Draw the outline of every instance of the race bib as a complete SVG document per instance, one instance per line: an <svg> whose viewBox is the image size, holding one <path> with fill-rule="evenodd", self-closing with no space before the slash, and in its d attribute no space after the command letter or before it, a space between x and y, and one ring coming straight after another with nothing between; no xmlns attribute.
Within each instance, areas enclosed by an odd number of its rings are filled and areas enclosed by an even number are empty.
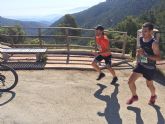
<svg viewBox="0 0 165 124"><path fill-rule="evenodd" d="M143 56L141 56L140 59L141 63L148 63L148 61L147 57Z"/></svg>

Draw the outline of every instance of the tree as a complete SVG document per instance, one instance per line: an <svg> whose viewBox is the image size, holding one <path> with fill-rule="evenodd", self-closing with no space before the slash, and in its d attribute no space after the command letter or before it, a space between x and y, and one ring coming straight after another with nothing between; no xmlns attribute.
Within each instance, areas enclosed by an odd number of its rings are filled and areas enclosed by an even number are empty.
<svg viewBox="0 0 165 124"><path fill-rule="evenodd" d="M107 35L110 40L113 39L117 41L126 41L126 49L125 50L126 54L129 54L133 57L135 57L136 53L136 39L134 37L126 35L116 32L115 31L117 30L110 29L111 32L107 34ZM119 42L113 42L115 43L111 42L111 47L113 48L117 48L122 49L123 45L123 43ZM114 34L113 32L114 30Z"/></svg>
<svg viewBox="0 0 165 124"><path fill-rule="evenodd" d="M75 27L76 29L77 25L75 19L73 18L74 17L69 14L66 14L64 17L64 18L63 22L64 26L69 27Z"/></svg>
<svg viewBox="0 0 165 124"><path fill-rule="evenodd" d="M136 19L133 18L135 17L129 16L127 17L115 27L115 29L120 31L124 31L128 33L128 35L136 37L137 31L140 27L139 28L139 24L138 24Z"/></svg>
<svg viewBox="0 0 165 124"><path fill-rule="evenodd" d="M21 26L17 25L14 27L2 28L0 31L1 34L14 35L24 35L25 33ZM10 42L15 44L22 43L23 43L25 38L23 37L18 36L10 37L3 37L2 35L2 39L5 41L11 40L10 41Z"/></svg>
<svg viewBox="0 0 165 124"><path fill-rule="evenodd" d="M1 42L5 41L5 38L1 35L5 33L5 29L0 27L0 40Z"/></svg>
<svg viewBox="0 0 165 124"><path fill-rule="evenodd" d="M76 22L74 18L72 18L74 17L69 14L66 14L64 17L63 22L60 24L58 25L61 27L70 27L77 28L78 27ZM76 30L72 30L70 29L68 33L70 34L68 35L72 35L75 36L80 35L80 31ZM64 30L61 31L64 32ZM65 31L65 33L66 33L66 32Z"/></svg>

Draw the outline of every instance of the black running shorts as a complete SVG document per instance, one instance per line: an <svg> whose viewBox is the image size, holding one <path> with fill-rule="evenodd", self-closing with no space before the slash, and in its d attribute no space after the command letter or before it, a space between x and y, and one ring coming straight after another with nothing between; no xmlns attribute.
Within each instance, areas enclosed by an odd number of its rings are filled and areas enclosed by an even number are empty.
<svg viewBox="0 0 165 124"><path fill-rule="evenodd" d="M134 72L142 74L144 78L145 78L150 81L153 80L156 69L157 68L153 69L150 69L146 68L139 64L138 64L133 71Z"/></svg>
<svg viewBox="0 0 165 124"><path fill-rule="evenodd" d="M99 56L95 57L94 62L96 62L97 63L102 61L103 60L104 60L107 67L111 67L111 60L112 56L111 55L107 56L97 55Z"/></svg>

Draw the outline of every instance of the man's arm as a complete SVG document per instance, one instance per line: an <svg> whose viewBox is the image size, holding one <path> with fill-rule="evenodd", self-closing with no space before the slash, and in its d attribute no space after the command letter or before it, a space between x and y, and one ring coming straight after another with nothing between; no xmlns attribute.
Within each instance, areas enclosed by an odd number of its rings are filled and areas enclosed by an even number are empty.
<svg viewBox="0 0 165 124"><path fill-rule="evenodd" d="M158 42L154 42L152 45L153 53L154 51L154 56L151 56L147 57L151 60L153 60L157 61L161 60L160 51Z"/></svg>
<svg viewBox="0 0 165 124"><path fill-rule="evenodd" d="M136 55L139 56L144 55L144 50L142 48L138 48L136 51Z"/></svg>

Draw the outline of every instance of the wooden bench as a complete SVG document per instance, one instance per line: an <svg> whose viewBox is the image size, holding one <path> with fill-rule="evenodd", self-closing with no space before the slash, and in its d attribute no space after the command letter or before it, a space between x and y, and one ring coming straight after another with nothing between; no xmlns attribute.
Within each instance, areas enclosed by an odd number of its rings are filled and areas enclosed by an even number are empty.
<svg viewBox="0 0 165 124"><path fill-rule="evenodd" d="M3 62L7 62L8 61L10 56L8 55L11 54L13 55L14 54L36 54L36 60L37 62L42 60L44 54L46 53L47 49L43 48L2 48L1 51L3 60L5 61Z"/></svg>

